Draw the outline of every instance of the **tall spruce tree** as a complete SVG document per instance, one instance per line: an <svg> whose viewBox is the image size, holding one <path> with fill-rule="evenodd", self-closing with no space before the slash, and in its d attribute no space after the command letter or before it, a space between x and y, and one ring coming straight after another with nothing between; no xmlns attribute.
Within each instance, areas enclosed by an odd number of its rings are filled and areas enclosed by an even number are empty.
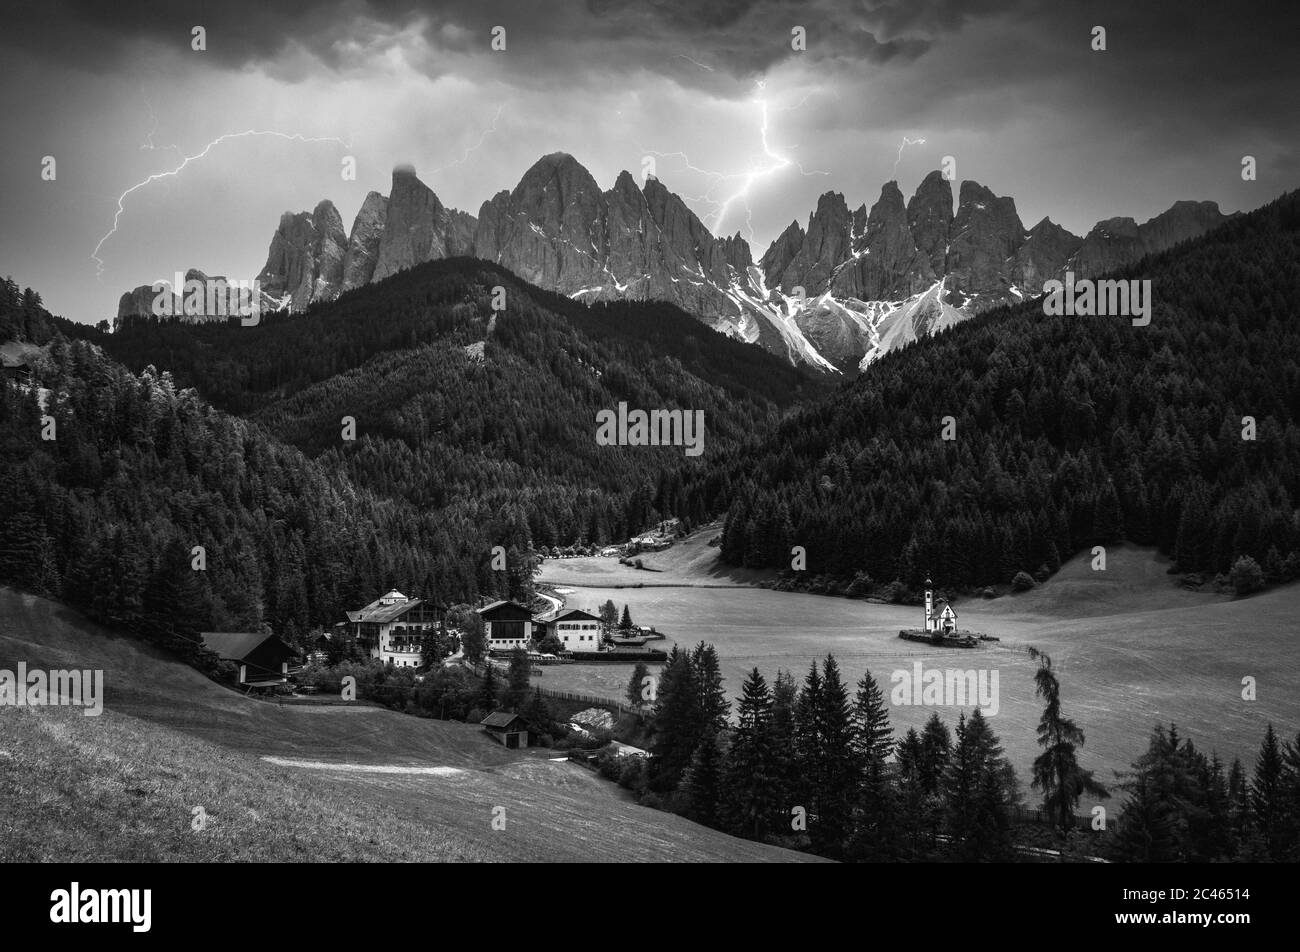
<svg viewBox="0 0 1300 952"><path fill-rule="evenodd" d="M1121 786L1128 793L1113 846L1115 856L1124 861L1147 862L1180 862L1197 861L1192 831L1198 823L1204 799L1188 749L1183 745L1175 724L1166 730L1161 724L1153 730L1147 750L1132 766L1132 771Z"/></svg>
<svg viewBox="0 0 1300 952"><path fill-rule="evenodd" d="M800 690L793 711L794 735L793 739L794 757L793 795L797 804L804 807L810 817L819 812L820 796L826 785L820 774L821 766L823 700L822 695L822 677L815 661L813 662Z"/></svg>
<svg viewBox="0 0 1300 952"><path fill-rule="evenodd" d="M772 746L774 762L773 772L775 779L774 796L778 806L778 812L788 818L790 814L790 808L795 805L797 765L795 714L798 692L797 684L791 672L778 669L772 688Z"/></svg>
<svg viewBox="0 0 1300 952"><path fill-rule="evenodd" d="M821 731L817 774L824 788L820 791L818 823L809 826L813 841L824 855L840 856L852 829L857 805L861 766L857 753L853 711L848 690L842 679L834 657L828 654L823 663Z"/></svg>
<svg viewBox="0 0 1300 952"><path fill-rule="evenodd" d="M925 724L920 737L920 747L918 765L918 776L921 789L925 794L935 794L939 792L941 784L952 750L952 735L937 713L932 714Z"/></svg>
<svg viewBox="0 0 1300 952"><path fill-rule="evenodd" d="M1060 698L1060 685L1049 656L1039 655L1039 667L1035 675L1036 694L1046 702L1037 729L1039 744L1044 750L1033 762L1032 788L1044 793L1043 808L1063 837L1075 827L1074 812L1080 799L1085 793L1102 799L1109 796L1107 789L1093 778L1092 772L1082 768L1077 761L1077 749L1085 743L1084 733L1075 722L1063 715Z"/></svg>
<svg viewBox="0 0 1300 952"><path fill-rule="evenodd" d="M1253 821L1263 840L1268 858L1275 862L1280 861L1286 856L1288 849L1288 813L1284 798L1285 794L1283 778L1284 766L1282 754L1273 726L1269 722L1258 756L1251 785L1250 797Z"/></svg>
<svg viewBox="0 0 1300 952"><path fill-rule="evenodd" d="M733 732L724 775L724 809L729 829L740 835L761 840L771 828L780 803L778 798L780 782L777 753L774 747L773 700L767 683L756 666L745 679L737 707L737 724Z"/></svg>
<svg viewBox="0 0 1300 952"><path fill-rule="evenodd" d="M963 714L959 719L954 743L944 782L946 809L945 825L954 858L966 862L1007 860L1013 855L1010 808L1014 805L1015 787L1014 775L997 738L979 709L975 707L969 719Z"/></svg>
<svg viewBox="0 0 1300 952"><path fill-rule="evenodd" d="M854 704L855 748L861 776L854 835L850 843L849 856L859 860L891 860L900 858L900 826L896 793L890 773L888 761L894 746L888 711L883 692L868 670L859 681Z"/></svg>
<svg viewBox="0 0 1300 952"><path fill-rule="evenodd" d="M715 828L721 827L722 797L724 764L716 733L709 731L700 738L687 768L683 773L681 783L681 802L684 815L696 822Z"/></svg>
<svg viewBox="0 0 1300 952"><path fill-rule="evenodd" d="M690 762L702 734L695 675L689 654L674 646L660 675L654 711L652 758L649 767L650 788L661 793L670 793L678 788L683 774Z"/></svg>
<svg viewBox="0 0 1300 952"><path fill-rule="evenodd" d="M692 652L691 661L698 697L698 708L701 721L700 731L718 734L727 729L730 704L726 696L718 658L713 645L700 642Z"/></svg>

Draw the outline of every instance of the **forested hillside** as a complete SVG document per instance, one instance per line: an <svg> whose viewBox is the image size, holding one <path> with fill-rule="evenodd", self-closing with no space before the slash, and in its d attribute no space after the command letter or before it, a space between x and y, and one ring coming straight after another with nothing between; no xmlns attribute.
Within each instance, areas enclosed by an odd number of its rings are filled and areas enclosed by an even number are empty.
<svg viewBox="0 0 1300 952"><path fill-rule="evenodd" d="M328 470L346 472L356 483L429 509L444 510L454 523L479 524L508 505L521 507L537 546L622 540L666 514L701 521L723 510L730 495L727 485L708 477L709 468L753 433L770 427L797 397L828 386L761 350L715 333L670 304L624 302L592 307L531 287L498 266L467 258L423 264L296 317L272 316L256 327L130 319L110 335L84 328L78 331L136 371L152 366L172 372L179 386L193 386L215 406L262 421L273 434L312 455ZM681 448L599 446L595 440L595 415L622 402L631 408L703 410L706 431L704 456L688 459ZM498 314L490 308L493 287L506 289L506 308ZM355 440L343 439L343 417L355 419Z"/></svg>
<svg viewBox="0 0 1300 952"><path fill-rule="evenodd" d="M669 512L701 519L725 506L729 487L705 474L711 455L736 448L747 434L770 425L808 379L760 350L723 338L670 306L624 304L594 309L526 287L493 265L463 260L416 268L298 318L276 318L259 327L136 322L111 335L48 315L37 293L7 282L0 313L5 336L48 345L27 378L0 385L0 579L77 604L99 619L190 654L195 634L204 627L245 631L265 624L291 640L392 588L446 602L518 594L530 585L534 546L620 539ZM634 407L705 411L705 456L688 459L682 447L598 446L594 414L622 400ZM488 301L497 283L508 287L508 309L494 316ZM507 548L507 572L491 571L491 549ZM343 439L344 416L356 420L356 440ZM215 410L202 394L250 419ZM695 491L689 498L680 490L687 474ZM196 547L202 547L203 571L195 571Z"/></svg>
<svg viewBox="0 0 1300 952"><path fill-rule="evenodd" d="M506 534L510 512L485 526L465 527L361 490L269 437L260 426L212 410L192 391L178 391L167 374L132 375L89 344L56 339L40 383L49 390L42 410L36 387L0 387L0 579L77 604L105 623L140 632L179 650L201 629L252 630L264 622L291 639L317 624L331 624L384 589L400 584L418 594L460 598L495 581L475 556L496 528ZM194 546L203 546L205 570L194 571Z"/></svg>
<svg viewBox="0 0 1300 952"><path fill-rule="evenodd" d="M845 391L792 415L736 459L727 471L736 486L723 543L723 557L735 564L789 568L793 545L806 546L808 572L848 577L864 570L877 582L921 583L928 572L947 587L1006 583L1019 571L1055 570L1061 560L1084 547L1124 540L1160 546L1183 572L1225 572L1243 554L1256 559L1271 582L1300 575L1300 321L1300 193L1292 193L1181 248L1146 260L1117 277L1151 280L1156 304L1150 326L1135 327L1124 317L1045 317L1037 301L997 311L882 359ZM955 439L943 440L944 417L955 419Z"/></svg>

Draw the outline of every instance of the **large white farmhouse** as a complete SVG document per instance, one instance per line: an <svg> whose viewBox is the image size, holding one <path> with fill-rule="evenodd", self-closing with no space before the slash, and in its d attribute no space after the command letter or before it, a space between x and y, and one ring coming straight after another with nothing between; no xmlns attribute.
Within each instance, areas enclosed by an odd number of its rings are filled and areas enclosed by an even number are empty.
<svg viewBox="0 0 1300 952"><path fill-rule="evenodd" d="M418 667L423 640L443 623L443 611L432 604L417 598L409 598L397 590L392 590L358 611L346 612L352 634L369 657L400 667Z"/></svg>

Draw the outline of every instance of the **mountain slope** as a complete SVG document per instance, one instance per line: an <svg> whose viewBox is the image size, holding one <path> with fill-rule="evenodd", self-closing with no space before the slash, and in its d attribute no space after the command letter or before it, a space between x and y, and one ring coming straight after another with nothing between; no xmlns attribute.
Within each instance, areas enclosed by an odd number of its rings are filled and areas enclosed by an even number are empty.
<svg viewBox="0 0 1300 952"><path fill-rule="evenodd" d="M955 213L951 183L935 170L927 175L905 206L896 182L887 182L870 212L863 205L851 214L842 195L830 191L821 196L805 230L793 222L760 259L766 286L785 296L802 287L804 294L791 302L795 322L814 349L844 371L864 369L887 352L997 306L1039 296L1044 282L1072 269L1078 277L1093 277L1130 264L1204 233L1228 220L1213 202L1180 202L1140 227L1130 218L1100 222L1082 239L1045 219L1026 232L1010 197L1000 197L975 181L962 181Z"/></svg>
<svg viewBox="0 0 1300 952"><path fill-rule="evenodd" d="M792 415L735 461L736 488L723 541L723 555L735 565L785 568L791 545L807 545L809 572L848 576L864 570L879 583L897 578L914 587L929 573L953 587L1007 583L1017 571L1052 570L1076 550L1125 540L1160 546L1183 572L1224 573L1243 554L1253 557L1272 581L1300 575L1300 333L1292 303L1300 294L1300 193L1294 193L1116 276L1151 280L1155 303L1150 326L1134 327L1125 317L1045 317L1039 301L994 310L918 346L891 350L849 388ZM954 439L942 438L950 417Z"/></svg>
<svg viewBox="0 0 1300 952"><path fill-rule="evenodd" d="M128 638L116 637L63 606L0 586L0 668L90 668L104 671L106 710L99 718L59 709L6 709L0 785L0 861L390 861L817 862L818 858L734 838L628 801L619 787L574 764L549 761L550 750L506 751L476 726L421 718L370 707L280 707L240 695ZM204 806L209 826L198 833L190 825L194 805ZM492 829L493 807L505 807L506 829Z"/></svg>
<svg viewBox="0 0 1300 952"><path fill-rule="evenodd" d="M625 302L591 305L528 286L502 267L471 259L445 259L424 264L315 306L307 314L271 316L254 328L237 323L184 326L163 320L125 320L115 333L81 332L132 368L163 367L218 407L257 420L272 434L312 455L326 471L348 473L351 483L439 514L457 537L485 545L480 553L454 545L452 558L468 567L470 575L454 588L488 584L485 567L492 544L564 545L624 538L667 514L702 522L718 511L723 487L699 478L690 497L680 491L689 473L702 474L754 432L768 428L791 403L826 386L770 354L717 334L669 304ZM602 446L595 441L596 415L625 402L632 409L674 409L704 414L703 455L687 456L682 446ZM505 289L505 311L490 309L495 286ZM343 439L344 417L355 420L356 440Z"/></svg>

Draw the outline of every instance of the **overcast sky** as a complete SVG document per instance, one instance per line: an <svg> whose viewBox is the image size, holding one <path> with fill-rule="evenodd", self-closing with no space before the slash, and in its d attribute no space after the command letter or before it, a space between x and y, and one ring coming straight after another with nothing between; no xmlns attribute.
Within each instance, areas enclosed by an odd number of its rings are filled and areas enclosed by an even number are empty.
<svg viewBox="0 0 1300 952"><path fill-rule="evenodd" d="M957 174L1013 197L1027 228L1045 215L1081 235L1101 218L1128 214L1143 222L1182 198L1217 200L1225 212L1256 207L1300 184L1300 105L1294 3L1127 0L1068 4L1014 0L618 0L495 2L232 0L202 3L35 0L8 4L0 46L5 144L0 153L0 272L40 291L52 311L83 322L113 316L122 291L190 267L238 278L256 277L282 210L303 211L330 197L349 226L367 191L388 192L392 166L409 162L446 204L472 212L549 151L572 152L607 189L623 168L639 177L645 155L656 156L657 175L718 233L743 233L757 257L792 219L802 223L827 189L869 206L892 177L909 197L925 173L953 155ZM1257 156L1258 181L1242 182L1241 160ZM206 51L190 48L195 24L206 28ZM1097 24L1106 28L1106 51L1090 49ZM57 179L42 181L42 159L55 157ZM491 49L493 26L505 27L505 51ZM356 181L341 176L344 156L356 157ZM806 51L791 49L796 25L806 30Z"/></svg>

